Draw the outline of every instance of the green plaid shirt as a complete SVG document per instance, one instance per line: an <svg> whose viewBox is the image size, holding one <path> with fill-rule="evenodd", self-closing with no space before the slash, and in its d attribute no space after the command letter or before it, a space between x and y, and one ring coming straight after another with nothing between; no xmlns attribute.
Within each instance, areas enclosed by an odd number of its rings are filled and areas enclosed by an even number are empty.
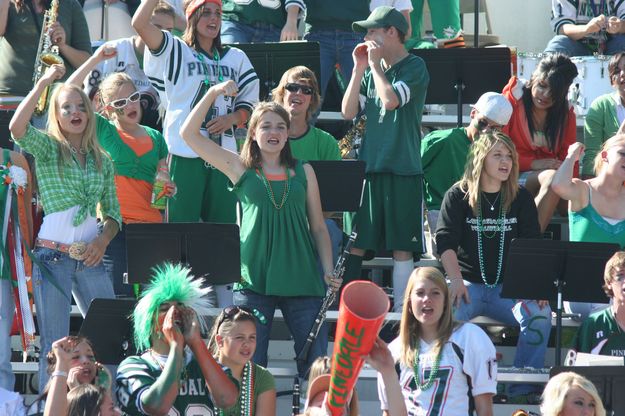
<svg viewBox="0 0 625 416"><path fill-rule="evenodd" d="M104 217L109 217L116 221L121 228L121 220L120 209L115 188L113 164L109 157L103 154L101 171L98 172L92 152L86 155L86 165L83 169L74 158L73 163L64 165L62 169L62 175L59 171L60 155L56 141L45 133L29 125L26 133L23 138L14 139L20 147L34 156L38 185L44 211L47 214L63 211L78 205L79 209L73 220L73 225L77 226L84 222L88 214L95 217L97 204L100 203L100 208Z"/></svg>

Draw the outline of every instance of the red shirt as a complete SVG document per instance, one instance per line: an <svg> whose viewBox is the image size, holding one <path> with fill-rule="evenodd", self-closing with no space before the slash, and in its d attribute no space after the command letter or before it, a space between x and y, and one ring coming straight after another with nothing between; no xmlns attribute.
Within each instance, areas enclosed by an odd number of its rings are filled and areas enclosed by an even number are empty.
<svg viewBox="0 0 625 416"><path fill-rule="evenodd" d="M564 138L554 153L548 147L542 146L537 146L533 144L522 99L523 88L524 84L518 80L517 76L513 76L503 90L502 93L509 101L513 108L513 112L509 122L502 131L509 136L515 144L519 157L519 168L520 172L531 171L531 164L534 160L545 159L556 159L563 161L567 155L568 147L576 141L576 117L573 108L569 106L569 113L566 119L564 129ZM576 177L578 167L576 163L575 174Z"/></svg>

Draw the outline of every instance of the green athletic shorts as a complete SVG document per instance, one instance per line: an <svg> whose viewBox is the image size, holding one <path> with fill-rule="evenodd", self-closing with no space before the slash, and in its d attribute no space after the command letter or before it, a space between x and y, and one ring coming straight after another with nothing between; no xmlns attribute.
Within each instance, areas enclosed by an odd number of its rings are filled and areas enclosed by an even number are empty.
<svg viewBox="0 0 625 416"><path fill-rule="evenodd" d="M357 213L345 216L345 230L348 235L355 225L358 235L354 247L370 251L391 250L405 251L422 254L425 248L423 232L423 215L422 175L406 176L395 175L390 173L368 173L366 177L362 205Z"/></svg>
<svg viewBox="0 0 625 416"><path fill-rule="evenodd" d="M201 220L205 222L230 223L236 223L236 204L238 200L235 194L227 189L229 181L224 174L207 164L200 158L188 158L172 155L170 161L170 172L172 180L176 183L177 193L168 202L168 222L197 222Z"/></svg>

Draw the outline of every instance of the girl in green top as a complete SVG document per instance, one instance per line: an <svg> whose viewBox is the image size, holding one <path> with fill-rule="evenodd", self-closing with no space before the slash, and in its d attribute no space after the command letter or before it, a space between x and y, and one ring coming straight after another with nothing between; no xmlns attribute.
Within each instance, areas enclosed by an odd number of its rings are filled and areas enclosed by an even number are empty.
<svg viewBox="0 0 625 416"><path fill-rule="evenodd" d="M340 286L340 281L332 278L331 247L321 208L318 185L312 167L292 159L288 140L289 114L277 103L261 103L255 109L250 120L247 137L240 156L220 147L200 134L200 128L205 115L215 99L221 95L235 96L238 88L234 82L228 81L211 87L183 124L181 132L185 141L200 157L224 173L234 185L230 188L238 197L242 208L241 231L241 282L235 285L234 303L257 309L268 318L267 324L259 324L257 330L257 347L253 361L263 366L267 364L267 349L272 318L276 307L280 307L295 341L296 353L302 348L321 304L325 290L324 283L319 277L315 257L318 250L324 272L325 282L335 288ZM303 375L310 363L318 356L326 354L327 339L320 337L314 343L306 363L300 363L299 372Z"/></svg>
<svg viewBox="0 0 625 416"><path fill-rule="evenodd" d="M276 392L274 376L265 368L253 363L252 358L256 348L256 318L254 312L246 308L235 306L229 306L224 308L213 324L208 345L209 350L218 362L225 367L226 371L239 387L239 399L233 407L220 410L217 416L262 415L276 415Z"/></svg>

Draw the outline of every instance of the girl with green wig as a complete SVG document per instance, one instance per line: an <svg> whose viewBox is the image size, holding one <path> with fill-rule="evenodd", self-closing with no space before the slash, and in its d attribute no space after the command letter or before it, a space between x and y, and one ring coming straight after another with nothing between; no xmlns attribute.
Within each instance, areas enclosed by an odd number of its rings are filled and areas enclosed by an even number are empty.
<svg viewBox="0 0 625 416"><path fill-rule="evenodd" d="M135 344L141 355L128 357L119 366L116 380L118 401L126 415L167 414L172 410L181 415L194 414L213 414L215 407L228 408L238 400L237 389L211 355L202 339L200 329L206 325L200 317L207 314L209 306L206 296L210 289L202 287L203 279L194 279L189 270L179 265L166 264L155 269L152 281L140 298L132 315Z"/></svg>

